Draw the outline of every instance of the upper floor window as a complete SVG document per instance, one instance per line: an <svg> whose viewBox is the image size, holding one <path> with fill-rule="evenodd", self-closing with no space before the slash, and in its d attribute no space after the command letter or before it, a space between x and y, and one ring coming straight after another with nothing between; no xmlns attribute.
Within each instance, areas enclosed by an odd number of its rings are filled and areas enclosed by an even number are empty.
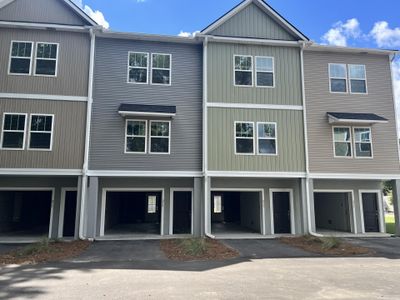
<svg viewBox="0 0 400 300"><path fill-rule="evenodd" d="M350 89L350 93L357 94L367 94L367 87L366 70L365 65L360 65L348 64L350 65L342 64L329 64L330 90L333 93L347 93Z"/></svg>
<svg viewBox="0 0 400 300"><path fill-rule="evenodd" d="M129 52L128 76L128 82L133 83L143 84L147 84L148 82L148 69L149 55L148 53L134 52Z"/></svg>
<svg viewBox="0 0 400 300"><path fill-rule="evenodd" d="M354 129L353 127L354 133L355 153L355 157L360 158L370 158L373 156L372 151L372 149L371 128L367 127L355 127Z"/></svg>
<svg viewBox="0 0 400 300"><path fill-rule="evenodd" d="M259 122L261 123L257 123L258 131L258 138L257 136L258 144L258 154L267 155L276 155L277 153L277 142L276 123L269 123Z"/></svg>
<svg viewBox="0 0 400 300"><path fill-rule="evenodd" d="M349 71L350 91L352 93L358 93L363 94L367 93L366 74L365 65L349 65Z"/></svg>
<svg viewBox="0 0 400 300"><path fill-rule="evenodd" d="M336 93L347 93L347 72L346 65L344 64L329 64L330 89L331 92Z"/></svg>
<svg viewBox="0 0 400 300"><path fill-rule="evenodd" d="M26 114L17 114L5 113L3 117L2 138L1 148L5 149L16 150L20 150L24 149L25 133L26 122L27 116Z"/></svg>
<svg viewBox="0 0 400 300"><path fill-rule="evenodd" d="M32 114L30 120L29 146L28 149L35 150L51 150L52 146L53 126L53 115L41 114Z"/></svg>
<svg viewBox="0 0 400 300"><path fill-rule="evenodd" d="M234 85L237 86L253 86L253 57L251 56L243 56L235 55L234 58Z"/></svg>
<svg viewBox="0 0 400 300"><path fill-rule="evenodd" d="M9 74L20 75L30 75L31 73L32 50L33 46L33 42L24 42L12 41L11 44L11 49L9 67Z"/></svg>
<svg viewBox="0 0 400 300"><path fill-rule="evenodd" d="M58 44L52 43L37 43L36 46L35 74L35 75L48 76L57 76L57 68L58 48Z"/></svg>
<svg viewBox="0 0 400 300"><path fill-rule="evenodd" d="M170 124L172 124L168 121L150 121L150 153L157 154L169 154L170 152Z"/></svg>
<svg viewBox="0 0 400 300"><path fill-rule="evenodd" d="M349 127L333 127L334 139L334 149L335 157L344 157L351 158L352 156L352 145L351 128Z"/></svg>
<svg viewBox="0 0 400 300"><path fill-rule="evenodd" d="M163 85L170 85L171 83L171 55L169 54L158 54L154 53L153 55L152 53L152 84Z"/></svg>
<svg viewBox="0 0 400 300"><path fill-rule="evenodd" d="M255 58L256 62L255 66L256 70L256 86L259 87L274 87L274 58L272 57L257 57Z"/></svg>
<svg viewBox="0 0 400 300"><path fill-rule="evenodd" d="M146 153L147 145L147 121L143 120L126 120L126 126L125 149L125 153Z"/></svg>
<svg viewBox="0 0 400 300"><path fill-rule="evenodd" d="M254 154L255 139L254 138L254 123L252 122L235 122L235 154Z"/></svg>

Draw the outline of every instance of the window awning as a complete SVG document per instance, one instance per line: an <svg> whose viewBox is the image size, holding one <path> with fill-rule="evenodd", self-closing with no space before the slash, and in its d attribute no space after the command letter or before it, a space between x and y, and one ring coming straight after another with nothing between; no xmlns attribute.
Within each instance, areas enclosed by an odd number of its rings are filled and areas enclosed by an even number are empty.
<svg viewBox="0 0 400 300"><path fill-rule="evenodd" d="M328 112L327 114L329 119L329 123L334 124L339 124L343 123L352 124L368 124L383 123L387 123L388 121L387 119L372 113L344 113L332 112Z"/></svg>
<svg viewBox="0 0 400 300"><path fill-rule="evenodd" d="M134 116L153 117L164 117L173 118L176 114L176 106L170 106L152 105L130 104L121 104L119 107L118 112L121 116L126 117Z"/></svg>

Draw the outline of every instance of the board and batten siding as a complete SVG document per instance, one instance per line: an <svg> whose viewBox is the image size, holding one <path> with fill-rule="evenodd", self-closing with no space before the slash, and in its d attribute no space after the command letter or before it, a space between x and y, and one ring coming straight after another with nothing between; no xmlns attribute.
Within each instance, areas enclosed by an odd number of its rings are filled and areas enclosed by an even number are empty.
<svg viewBox="0 0 400 300"><path fill-rule="evenodd" d="M39 151L27 150L27 138L28 130L26 130L25 146L24 150L0 150L0 164L1 168L29 168L52 169L81 169L83 164L84 144L86 117L86 103L82 102L61 101L29 100L0 99L0 118L1 130L3 125L3 113L17 113L54 114L54 125L52 151ZM29 128L29 114L26 129Z"/></svg>
<svg viewBox="0 0 400 300"><path fill-rule="evenodd" d="M208 108L208 169L211 171L242 171L265 172L305 172L303 121L302 111L284 110L246 109ZM277 122L277 134L278 156L254 155L235 155L234 121L265 122Z"/></svg>
<svg viewBox="0 0 400 300"><path fill-rule="evenodd" d="M344 54L306 51L304 56L305 60L305 79L307 114L309 149L310 171L320 173L341 173L396 174L400 171L399 162L393 94L389 61L388 56L383 56L363 54ZM372 125L372 135L373 159L360 159L334 158L332 125L328 123L327 112L374 113L389 120L388 124L378 124ZM357 64L362 64L366 66L368 95L342 94L329 93L329 78L328 63Z"/></svg>
<svg viewBox="0 0 400 300"><path fill-rule="evenodd" d="M268 15L261 10L255 3L251 3L241 11L213 30L209 33L210 35L235 37L258 38L280 40L297 40L294 36L287 31Z"/></svg>
<svg viewBox="0 0 400 300"><path fill-rule="evenodd" d="M299 48L291 47L278 47L251 45L228 44L222 43L209 43L208 56L208 101L211 102L265 104L292 105L302 105L301 88L301 73L300 52ZM275 71L275 88L255 87L234 87L234 55L269 56L274 57ZM254 73L253 80L256 78Z"/></svg>
<svg viewBox="0 0 400 300"><path fill-rule="evenodd" d="M51 95L82 96L87 96L89 66L90 38L90 34L58 31L0 28L0 93L7 93L44 94ZM9 67L11 41L28 41L35 42L33 52L36 47L36 42L40 42L59 43L57 69L57 77L41 76L34 76L34 61L32 63L30 76L12 75L8 75Z"/></svg>
<svg viewBox="0 0 400 300"><path fill-rule="evenodd" d="M94 86L94 99L91 132L90 157L90 170L163 171L200 171L202 167L202 45L197 45L123 40L108 38L97 38ZM143 154L125 154L125 119L117 113L120 103L176 106L177 110L176 116L171 120L171 155ZM172 54L172 86L149 85L127 83L128 51Z"/></svg>

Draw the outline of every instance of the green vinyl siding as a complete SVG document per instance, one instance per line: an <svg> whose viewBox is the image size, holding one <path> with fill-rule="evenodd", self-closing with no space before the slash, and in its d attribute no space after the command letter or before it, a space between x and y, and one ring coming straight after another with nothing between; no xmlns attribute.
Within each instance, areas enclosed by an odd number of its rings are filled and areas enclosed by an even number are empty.
<svg viewBox="0 0 400 300"><path fill-rule="evenodd" d="M302 105L301 92L301 81L300 52L299 48L293 47L279 47L256 45L247 45L216 43L210 43L208 50L208 102L267 104L292 105ZM249 55L253 56L253 65L255 60L255 56L265 56L274 57L275 71L275 88L255 87L234 87L234 55ZM256 78L254 73L253 80Z"/></svg>
<svg viewBox="0 0 400 300"><path fill-rule="evenodd" d="M265 172L305 172L305 164L303 124L303 111L287 110L243 109L220 108L208 108L208 167L209 171L242 171ZM277 132L278 156L253 155L235 155L234 126L234 121L265 122L277 122Z"/></svg>

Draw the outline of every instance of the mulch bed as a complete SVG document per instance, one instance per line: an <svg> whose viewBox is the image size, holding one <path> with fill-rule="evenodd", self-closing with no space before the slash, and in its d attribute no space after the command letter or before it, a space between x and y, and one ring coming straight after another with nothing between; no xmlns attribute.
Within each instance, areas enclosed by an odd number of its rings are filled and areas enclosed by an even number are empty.
<svg viewBox="0 0 400 300"><path fill-rule="evenodd" d="M280 238L280 241L291 246L293 246L309 252L320 254L328 256L340 256L344 257L353 256L371 256L375 254L375 252L368 248L357 246L339 239L340 242L338 246L333 248L327 249L323 248L323 245L320 238L307 236L303 236L299 237L288 237Z"/></svg>
<svg viewBox="0 0 400 300"><path fill-rule="evenodd" d="M195 261L218 260L223 260L232 259L238 257L239 253L235 250L231 248L216 240L210 239L205 239L205 252L195 255L190 254L185 248L182 244L184 240L178 239L172 239L170 240L164 240L160 241L160 245L161 249L170 260L179 261Z"/></svg>
<svg viewBox="0 0 400 300"><path fill-rule="evenodd" d="M8 253L0 255L0 265L13 264L25 265L28 264L35 264L47 262L51 262L64 260L69 258L76 257L87 249L91 243L87 241L82 241L78 241L64 242L51 242L46 246L41 248L36 246L40 244L34 244L18 248ZM31 250L34 246L35 250Z"/></svg>

